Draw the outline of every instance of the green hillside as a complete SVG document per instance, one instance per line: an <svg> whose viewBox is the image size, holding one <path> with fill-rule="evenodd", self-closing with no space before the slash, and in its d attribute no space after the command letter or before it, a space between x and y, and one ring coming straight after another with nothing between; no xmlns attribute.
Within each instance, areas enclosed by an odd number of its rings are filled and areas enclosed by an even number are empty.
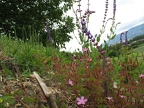
<svg viewBox="0 0 144 108"><path fill-rule="evenodd" d="M137 48L133 49L133 51L138 53L139 52L144 52L144 44L142 45Z"/></svg>

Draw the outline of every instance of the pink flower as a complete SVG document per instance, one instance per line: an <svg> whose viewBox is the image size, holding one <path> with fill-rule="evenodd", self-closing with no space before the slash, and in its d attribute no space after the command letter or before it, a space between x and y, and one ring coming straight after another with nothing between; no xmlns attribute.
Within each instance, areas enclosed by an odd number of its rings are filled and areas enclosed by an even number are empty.
<svg viewBox="0 0 144 108"><path fill-rule="evenodd" d="M84 105L88 100L83 97L85 96L80 97L82 98L76 98L78 102L76 103L79 105L83 104Z"/></svg>
<svg viewBox="0 0 144 108"><path fill-rule="evenodd" d="M89 50L86 48L82 48L83 53L84 52L87 52Z"/></svg>
<svg viewBox="0 0 144 108"><path fill-rule="evenodd" d="M120 95L121 99L122 98L126 97L124 95Z"/></svg>
<svg viewBox="0 0 144 108"><path fill-rule="evenodd" d="M106 98L110 101L113 101L113 98L112 97L108 97Z"/></svg>
<svg viewBox="0 0 144 108"><path fill-rule="evenodd" d="M73 83L71 79L69 79L68 83L72 86L73 86Z"/></svg>
<svg viewBox="0 0 144 108"><path fill-rule="evenodd" d="M139 76L140 78L144 77L144 74L140 74Z"/></svg>

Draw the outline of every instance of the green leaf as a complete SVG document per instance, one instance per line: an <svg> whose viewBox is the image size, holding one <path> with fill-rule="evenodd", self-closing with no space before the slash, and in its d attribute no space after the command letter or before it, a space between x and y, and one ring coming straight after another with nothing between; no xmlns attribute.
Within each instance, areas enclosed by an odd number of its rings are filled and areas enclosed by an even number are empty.
<svg viewBox="0 0 144 108"><path fill-rule="evenodd" d="M107 38L110 40L113 40L115 38L116 34L112 36L112 37L108 35L107 34Z"/></svg>
<svg viewBox="0 0 144 108"><path fill-rule="evenodd" d="M110 30L113 34L113 28L111 26Z"/></svg>
<svg viewBox="0 0 144 108"><path fill-rule="evenodd" d="M104 43L106 43L106 40L104 40Z"/></svg>
<svg viewBox="0 0 144 108"><path fill-rule="evenodd" d="M110 41L110 36L108 35L107 36L107 37Z"/></svg>
<svg viewBox="0 0 144 108"><path fill-rule="evenodd" d="M30 97L26 96L28 97L24 97L23 100L24 102L28 103L32 103L36 101L35 98Z"/></svg>
<svg viewBox="0 0 144 108"><path fill-rule="evenodd" d="M100 31L101 35L103 33L101 29Z"/></svg>
<svg viewBox="0 0 144 108"><path fill-rule="evenodd" d="M20 75L25 78L26 78L30 77L31 73L30 72L29 73L27 69L26 71L25 71Z"/></svg>
<svg viewBox="0 0 144 108"><path fill-rule="evenodd" d="M113 40L115 38L116 34L114 35L113 35L111 39Z"/></svg>
<svg viewBox="0 0 144 108"><path fill-rule="evenodd" d="M18 90L14 92L13 96L20 95L24 94L23 93L23 91L22 90Z"/></svg>
<svg viewBox="0 0 144 108"><path fill-rule="evenodd" d="M79 33L80 40L83 44L84 41L84 36L80 34Z"/></svg>
<svg viewBox="0 0 144 108"><path fill-rule="evenodd" d="M11 100L15 98L14 97L10 95L5 95L0 98L1 99L6 102L8 102L13 101Z"/></svg>
<svg viewBox="0 0 144 108"><path fill-rule="evenodd" d="M0 103L4 102L3 101L1 97L0 99Z"/></svg>
<svg viewBox="0 0 144 108"><path fill-rule="evenodd" d="M100 40L100 34L97 38L97 42L101 41Z"/></svg>
<svg viewBox="0 0 144 108"><path fill-rule="evenodd" d="M93 46L91 42L90 44L90 50L94 49L93 48Z"/></svg>
<svg viewBox="0 0 144 108"><path fill-rule="evenodd" d="M104 40L105 45L104 46L107 50L108 46L108 45L106 41Z"/></svg>
<svg viewBox="0 0 144 108"><path fill-rule="evenodd" d="M8 74L10 76L14 77L13 73L7 66L2 64L3 67L6 72L6 74Z"/></svg>

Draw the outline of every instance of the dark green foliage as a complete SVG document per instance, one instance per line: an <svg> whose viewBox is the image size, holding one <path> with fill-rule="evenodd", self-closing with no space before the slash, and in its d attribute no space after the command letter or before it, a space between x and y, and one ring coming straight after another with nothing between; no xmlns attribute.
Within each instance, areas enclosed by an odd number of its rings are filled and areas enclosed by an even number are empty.
<svg viewBox="0 0 144 108"><path fill-rule="evenodd" d="M138 46L138 44L136 43L133 44L132 43L130 47L133 48L137 48Z"/></svg>
<svg viewBox="0 0 144 108"><path fill-rule="evenodd" d="M139 35L141 36L137 36L129 40L129 44L135 41L144 39L144 35Z"/></svg>
<svg viewBox="0 0 144 108"><path fill-rule="evenodd" d="M18 38L22 38L26 39L31 37L31 28L35 30L36 30L37 34L39 34L42 42L45 46L47 42L47 34L44 30L45 25L46 21L48 22L51 34L52 39L53 37L54 42L54 46L57 47L60 45L62 46L60 47L64 47L64 42L70 41L71 36L67 34L71 32L72 32L74 28L74 24L72 22L73 18L68 16L63 16L64 12L66 12L71 6L68 1L62 0L17 0L2 0L0 3L0 22L2 22L0 25L0 32L4 32L8 34L9 33L13 36L17 35ZM15 30L15 34L14 32Z"/></svg>
<svg viewBox="0 0 144 108"><path fill-rule="evenodd" d="M110 57L118 57L120 54L120 44L118 43L113 45L107 46L107 43L105 42L104 50L108 49L107 50L109 58ZM139 35L141 36L138 36L129 40L128 43L127 49L130 50L138 47L143 44L144 40L144 35ZM123 47L125 47L125 43L126 42L122 43L123 45Z"/></svg>
<svg viewBox="0 0 144 108"><path fill-rule="evenodd" d="M108 55L110 57L116 57L117 55L117 51L110 51Z"/></svg>

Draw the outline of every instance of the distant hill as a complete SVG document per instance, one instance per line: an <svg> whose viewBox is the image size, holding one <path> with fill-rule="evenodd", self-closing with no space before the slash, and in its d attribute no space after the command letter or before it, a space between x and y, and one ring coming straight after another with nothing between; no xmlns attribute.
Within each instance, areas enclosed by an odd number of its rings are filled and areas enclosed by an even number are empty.
<svg viewBox="0 0 144 108"><path fill-rule="evenodd" d="M129 29L127 34L128 40L137 36L142 35L144 34L144 23L142 24L141 24L137 26L133 27ZM120 41L120 34L119 34L112 40L111 40L109 44L113 44L121 42ZM122 40L125 40L125 36L123 34Z"/></svg>

